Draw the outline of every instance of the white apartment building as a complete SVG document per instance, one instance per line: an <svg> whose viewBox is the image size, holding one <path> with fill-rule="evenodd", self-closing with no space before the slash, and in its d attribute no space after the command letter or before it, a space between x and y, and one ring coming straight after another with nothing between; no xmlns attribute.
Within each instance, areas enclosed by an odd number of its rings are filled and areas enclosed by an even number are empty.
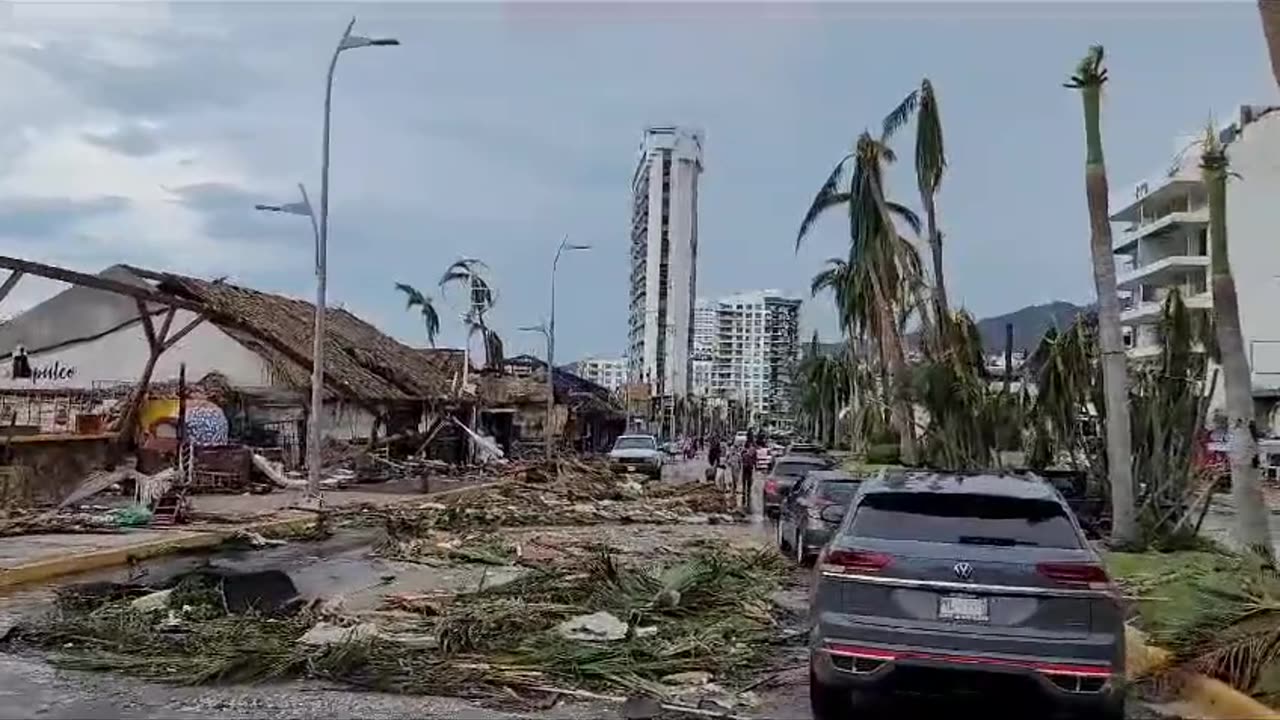
<svg viewBox="0 0 1280 720"><path fill-rule="evenodd" d="M627 360L623 358L603 358L589 357L574 363L573 372L579 376L603 387L612 392L616 392L626 383L627 373Z"/></svg>
<svg viewBox="0 0 1280 720"><path fill-rule="evenodd" d="M631 275L628 356L629 382L648 384L651 396L668 405L673 397L690 395L692 387L693 328L698 236L698 181L703 168L703 132L698 129L676 126L647 127L632 182Z"/></svg>
<svg viewBox="0 0 1280 720"><path fill-rule="evenodd" d="M710 353L706 395L740 401L753 412L753 423L775 425L789 420L792 408L790 402L793 373L799 356L799 312L802 300L788 297L775 289L736 294L713 300L699 300L695 318L695 347L708 349Z"/></svg>
<svg viewBox="0 0 1280 720"><path fill-rule="evenodd" d="M1173 287L1179 288L1188 307L1206 311L1212 308L1209 268L1210 258L1206 196L1198 165L1200 152L1185 141L1171 156L1176 158L1173 167L1161 175L1142 181L1111 202L1113 222L1123 224L1113 238L1127 352L1133 361L1158 357L1160 346L1157 326L1163 301ZM1231 267L1237 289L1241 324L1252 373L1253 387L1263 419L1274 429L1280 429L1269 408L1280 395L1280 107L1242 106L1233 123L1221 130L1220 139L1225 142L1233 176L1228 180L1227 220ZM1220 402L1223 387L1220 381L1214 404Z"/></svg>

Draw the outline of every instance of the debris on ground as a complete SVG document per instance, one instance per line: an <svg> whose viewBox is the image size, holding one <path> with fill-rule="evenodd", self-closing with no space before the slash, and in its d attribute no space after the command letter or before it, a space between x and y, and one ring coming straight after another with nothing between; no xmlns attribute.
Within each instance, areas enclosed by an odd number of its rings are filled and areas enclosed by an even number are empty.
<svg viewBox="0 0 1280 720"><path fill-rule="evenodd" d="M322 621L312 627L298 639L299 644L311 646L329 646L356 643L367 642L378 636L378 628L376 624L370 623L362 623L349 627L345 627Z"/></svg>
<svg viewBox="0 0 1280 720"><path fill-rule="evenodd" d="M21 625L15 640L50 649L57 664L71 668L113 671L179 683L198 684L315 677L377 690L511 699L511 689L521 693L597 693L611 690L625 696L646 695L670 701L696 696L709 707L736 707L744 702L733 693L769 660L790 616L770 598L787 572L778 553L762 548L745 550L709 543L688 548L684 556L659 564L624 562L603 550L587 556L570 556L557 565L529 570L512 581L470 593L388 596L389 610L362 614L359 618L317 617L314 606L279 602L279 582L261 574L222 575L208 569L188 575L172 588L163 609L156 598L134 605L154 589L113 589L79 604L60 603L46 619ZM258 602L247 602L249 588L258 589ZM168 612L164 622L155 622L155 613Z"/></svg>
<svg viewBox="0 0 1280 720"><path fill-rule="evenodd" d="M570 640L589 642L601 641L606 642L624 639L628 635L629 626L607 611L599 611L594 613L581 615L567 619L555 628L560 637Z"/></svg>
<svg viewBox="0 0 1280 720"><path fill-rule="evenodd" d="M1110 553L1107 558L1108 570L1137 610L1135 623L1154 645L1172 653L1167 661L1152 669L1154 677L1150 689L1160 696L1177 690L1178 680L1190 673L1205 674L1273 705L1280 702L1280 573L1255 556L1234 554L1218 548L1209 550L1165 553Z"/></svg>

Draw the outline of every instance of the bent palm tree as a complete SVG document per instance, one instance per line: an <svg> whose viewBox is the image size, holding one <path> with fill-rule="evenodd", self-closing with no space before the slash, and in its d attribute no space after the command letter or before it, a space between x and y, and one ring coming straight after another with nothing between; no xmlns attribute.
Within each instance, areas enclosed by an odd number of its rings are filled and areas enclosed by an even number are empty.
<svg viewBox="0 0 1280 720"><path fill-rule="evenodd" d="M895 160L892 150L865 131L858 139L854 152L841 159L820 188L803 219L796 240L796 249L823 211L843 205L848 210L850 247L848 264L853 269L847 281L850 301L849 315L858 319L870 330L877 343L891 379L889 395L893 424L899 435L901 457L906 464L914 464L917 459L913 410L907 394L907 368L901 328L898 321L899 311L908 303L904 289L913 286L910 246L898 233L894 220L915 217L904 207L887 200L884 195L883 166ZM840 189L850 159L854 163L847 190Z"/></svg>
<svg viewBox="0 0 1280 720"><path fill-rule="evenodd" d="M1086 144L1085 182L1091 232L1091 250L1098 305L1099 343L1104 380L1108 475L1110 480L1113 519L1112 536L1118 546L1135 546L1139 540L1132 473L1131 442L1125 358L1119 320L1119 303L1109 215L1108 184L1100 132L1100 110L1101 90L1107 79L1102 46L1096 45L1091 47L1065 86L1080 91L1083 104Z"/></svg>
<svg viewBox="0 0 1280 720"><path fill-rule="evenodd" d="M1245 351L1240 322L1237 292L1229 262L1226 217L1226 184L1229 162L1224 148L1213 128L1208 127L1202 147L1201 169L1208 196L1211 282L1215 332L1225 380L1226 407L1229 420L1229 454L1232 482L1232 496L1237 516L1236 534L1238 542L1274 562L1274 554L1269 532L1267 508L1261 488L1258 465L1258 448L1254 424L1251 372Z"/></svg>
<svg viewBox="0 0 1280 720"><path fill-rule="evenodd" d="M946 289L943 256L943 236L937 225L936 199L947 164L937 97L930 81L925 77L918 89L914 90L884 120L884 137L888 138L915 115L916 119L915 152L915 171L922 204L925 211L927 226L927 240L930 246L934 283L934 295L935 313L940 339L946 325L951 319Z"/></svg>
<svg viewBox="0 0 1280 720"><path fill-rule="evenodd" d="M439 317L432 298L424 294L412 286L404 283L396 283L395 288L407 296L406 310L411 310L416 307L420 308L420 312L424 322L427 338L430 345L434 347L440 326Z"/></svg>

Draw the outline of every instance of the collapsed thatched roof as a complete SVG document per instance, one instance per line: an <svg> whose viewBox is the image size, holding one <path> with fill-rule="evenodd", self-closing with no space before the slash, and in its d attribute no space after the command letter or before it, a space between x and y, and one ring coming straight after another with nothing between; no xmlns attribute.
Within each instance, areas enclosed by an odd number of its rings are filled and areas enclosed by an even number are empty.
<svg viewBox="0 0 1280 720"><path fill-rule="evenodd" d="M431 400L453 397L454 375L461 370L461 351L416 349L398 342L344 309L326 308L325 386L335 395L366 401ZM158 281L158 289L202 303L210 321L271 364L276 381L302 389L310 385L314 308L311 303L217 281L209 281L170 273L140 272Z"/></svg>

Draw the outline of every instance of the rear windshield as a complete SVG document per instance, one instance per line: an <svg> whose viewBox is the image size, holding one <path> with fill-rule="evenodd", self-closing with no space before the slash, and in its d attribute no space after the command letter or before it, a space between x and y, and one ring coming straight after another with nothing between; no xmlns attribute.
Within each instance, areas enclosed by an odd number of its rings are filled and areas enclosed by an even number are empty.
<svg viewBox="0 0 1280 720"><path fill-rule="evenodd" d="M823 469L826 465L810 462L783 462L779 461L774 467L773 474L778 475L799 477L813 470Z"/></svg>
<svg viewBox="0 0 1280 720"><path fill-rule="evenodd" d="M819 498L841 504L844 504L850 501L858 489L858 483L850 481L846 482L823 482L818 486L817 493Z"/></svg>
<svg viewBox="0 0 1280 720"><path fill-rule="evenodd" d="M857 508L850 530L856 536L889 540L915 540L932 542L1003 546L1033 546L1059 548L1080 548L1080 543L1075 530L1060 504L1049 501L970 494L942 493L877 493L866 496Z"/></svg>
<svg viewBox="0 0 1280 720"><path fill-rule="evenodd" d="M656 449L656 442L652 438L644 437L621 437L615 442L614 450L651 450Z"/></svg>

